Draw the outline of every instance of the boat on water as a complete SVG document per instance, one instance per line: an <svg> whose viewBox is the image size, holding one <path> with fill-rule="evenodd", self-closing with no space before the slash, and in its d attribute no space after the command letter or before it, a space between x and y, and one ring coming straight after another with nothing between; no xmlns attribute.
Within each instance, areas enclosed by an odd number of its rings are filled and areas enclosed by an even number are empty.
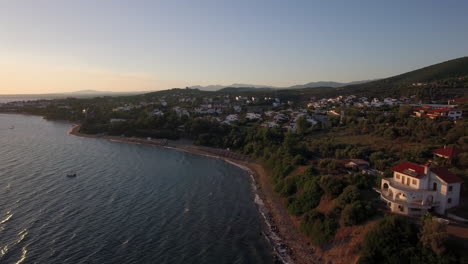
<svg viewBox="0 0 468 264"><path fill-rule="evenodd" d="M72 178L76 177L78 175L75 173L69 173L68 175L67 173L67 177Z"/></svg>
<svg viewBox="0 0 468 264"><path fill-rule="evenodd" d="M15 127L16 126L12 126L8 129L14 129Z"/></svg>

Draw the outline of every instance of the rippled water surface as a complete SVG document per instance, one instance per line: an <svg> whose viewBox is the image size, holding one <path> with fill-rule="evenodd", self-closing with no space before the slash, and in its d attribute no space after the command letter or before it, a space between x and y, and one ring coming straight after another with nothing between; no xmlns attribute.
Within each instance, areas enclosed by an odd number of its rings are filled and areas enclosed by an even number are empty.
<svg viewBox="0 0 468 264"><path fill-rule="evenodd" d="M0 263L272 263L271 248L261 234L262 224L255 204L248 174L242 170L223 161L155 147L117 143L104 140L80 138L68 135L69 124L45 121L38 117L0 114ZM77 178L65 177L68 172L77 172Z"/></svg>

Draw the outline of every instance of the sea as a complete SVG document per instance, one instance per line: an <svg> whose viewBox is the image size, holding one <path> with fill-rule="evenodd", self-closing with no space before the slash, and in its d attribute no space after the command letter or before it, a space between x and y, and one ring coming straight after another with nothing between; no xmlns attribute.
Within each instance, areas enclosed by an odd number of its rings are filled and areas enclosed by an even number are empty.
<svg viewBox="0 0 468 264"><path fill-rule="evenodd" d="M151 146L126 144L99 139L76 137L68 134L72 124L47 121L35 116L0 114L0 263L200 263L273 263L272 247L263 234L264 224L254 201L255 196L249 174L245 171L221 160L178 151ZM74 173L77 177L66 177Z"/></svg>
<svg viewBox="0 0 468 264"><path fill-rule="evenodd" d="M46 96L42 96L38 95L38 96L31 95L31 96L17 95L1 95L0 93L0 104L17 101L30 101L42 99L52 99Z"/></svg>

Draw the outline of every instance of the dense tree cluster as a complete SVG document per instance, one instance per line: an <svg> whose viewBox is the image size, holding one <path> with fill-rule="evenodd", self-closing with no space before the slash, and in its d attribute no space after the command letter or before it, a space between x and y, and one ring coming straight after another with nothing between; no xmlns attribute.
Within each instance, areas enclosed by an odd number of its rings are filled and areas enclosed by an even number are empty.
<svg viewBox="0 0 468 264"><path fill-rule="evenodd" d="M451 251L447 250L447 235L445 226L429 215L424 217L420 226L399 216L389 215L380 220L376 227L367 234L364 243L362 250L362 255L359 261L360 264L375 263L408 263L415 264L424 263L428 264L445 263L461 263L461 259L454 254L455 249L452 245Z"/></svg>

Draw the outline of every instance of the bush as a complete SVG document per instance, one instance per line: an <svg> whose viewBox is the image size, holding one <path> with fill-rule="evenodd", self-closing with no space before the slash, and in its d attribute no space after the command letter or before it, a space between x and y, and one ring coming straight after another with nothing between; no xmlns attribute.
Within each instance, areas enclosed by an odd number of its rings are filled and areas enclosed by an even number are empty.
<svg viewBox="0 0 468 264"><path fill-rule="evenodd" d="M333 239L339 224L332 218L327 217L321 213L315 210L308 213L304 218L301 224L301 231L305 233L306 235L310 237L312 243L315 245L321 246Z"/></svg>
<svg viewBox="0 0 468 264"><path fill-rule="evenodd" d="M384 131L383 136L391 139L396 139L398 137L398 133L396 129L394 128L388 128Z"/></svg>
<svg viewBox="0 0 468 264"><path fill-rule="evenodd" d="M346 205L354 202L360 200L360 196L361 197L359 189L354 185L348 185L339 196L337 199L338 203L338 206L344 208L345 206Z"/></svg>
<svg viewBox="0 0 468 264"><path fill-rule="evenodd" d="M320 202L321 197L323 192L316 180L310 178L304 185L304 189L302 194L301 194L296 197L294 197L288 201L288 210L290 214L298 216L303 214L308 211L317 207Z"/></svg>
<svg viewBox="0 0 468 264"><path fill-rule="evenodd" d="M418 251L416 247L418 243L417 231L417 227L413 224L401 217L392 215L390 215L383 218L372 230L367 233L365 240L363 244L362 253L358 263L362 264L381 263L411 263L412 256L417 255Z"/></svg>
<svg viewBox="0 0 468 264"><path fill-rule="evenodd" d="M356 201L346 205L341 213L341 217L340 221L342 226L349 226L356 225L362 223L370 217L376 213L376 210L372 204L368 202L360 201Z"/></svg>
<svg viewBox="0 0 468 264"><path fill-rule="evenodd" d="M444 243L446 236L443 228L438 227L438 224L434 224L435 221L429 218L425 218L420 231L415 224L402 217L393 215L388 215L379 222L367 235L363 244L362 253L358 263L362 264L379 263L385 264L390 263L433 264L438 264L461 263L460 259L450 252L442 254L446 249ZM452 244L450 248L455 248ZM436 250L437 254L432 250Z"/></svg>
<svg viewBox="0 0 468 264"><path fill-rule="evenodd" d="M283 183L279 185L278 190L276 189L276 185L275 187L275 191L279 192L282 196L289 196L295 194L297 191L297 187L296 183L295 178L294 178L289 177L284 180L280 182Z"/></svg>
<svg viewBox="0 0 468 264"><path fill-rule="evenodd" d="M304 165L306 163L306 159L301 155L300 156L299 154L295 156L293 160L293 164L296 165Z"/></svg>
<svg viewBox="0 0 468 264"><path fill-rule="evenodd" d="M315 168L311 166L309 167L304 171L304 175L311 176L315 176L319 174L318 170Z"/></svg>
<svg viewBox="0 0 468 264"><path fill-rule="evenodd" d="M429 215L423 218L421 234L420 235L420 239L423 247L431 249L435 253L439 256L446 252L446 244L448 237L447 230L447 226L439 222L432 218L433 217Z"/></svg>
<svg viewBox="0 0 468 264"><path fill-rule="evenodd" d="M325 193L332 196L332 197L336 197L340 194L341 194L345 185L344 181L340 178L335 176L325 175L320 178L320 184L321 188L325 191Z"/></svg>
<svg viewBox="0 0 468 264"><path fill-rule="evenodd" d="M363 174L361 173L356 173L358 174L353 174L350 176L350 180L352 184L357 186L360 189L369 189L375 186L376 182L375 176Z"/></svg>

